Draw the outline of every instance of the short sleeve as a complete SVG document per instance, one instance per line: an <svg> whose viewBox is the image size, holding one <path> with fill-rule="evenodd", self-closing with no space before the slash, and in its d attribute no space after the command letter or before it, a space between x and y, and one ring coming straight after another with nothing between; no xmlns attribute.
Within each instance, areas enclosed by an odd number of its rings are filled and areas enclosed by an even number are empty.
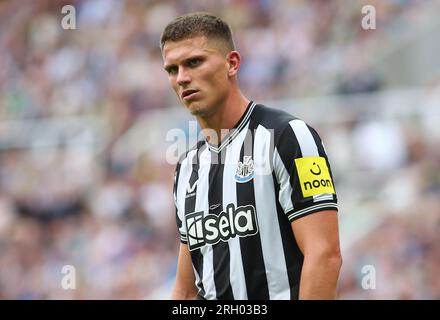
<svg viewBox="0 0 440 320"><path fill-rule="evenodd" d="M289 220L291 221L312 213L324 210L337 210L337 197L329 161L320 137L314 129L301 120L296 119L290 121L275 141L275 146L273 158L274 171L278 186L278 200Z"/></svg>

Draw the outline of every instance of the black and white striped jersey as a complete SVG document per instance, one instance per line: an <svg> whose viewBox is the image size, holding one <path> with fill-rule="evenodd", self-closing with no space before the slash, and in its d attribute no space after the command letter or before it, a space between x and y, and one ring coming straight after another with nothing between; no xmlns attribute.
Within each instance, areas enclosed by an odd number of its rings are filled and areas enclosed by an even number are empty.
<svg viewBox="0 0 440 320"><path fill-rule="evenodd" d="M177 223L182 243L187 244L190 251L199 295L205 299L298 299L299 285L303 256L295 240L291 226L292 221L318 211L337 208L337 199L327 156L320 138L315 130L302 121L285 112L257 104L251 101L241 119L217 147L201 140L194 148L183 155L176 167L174 190Z"/></svg>

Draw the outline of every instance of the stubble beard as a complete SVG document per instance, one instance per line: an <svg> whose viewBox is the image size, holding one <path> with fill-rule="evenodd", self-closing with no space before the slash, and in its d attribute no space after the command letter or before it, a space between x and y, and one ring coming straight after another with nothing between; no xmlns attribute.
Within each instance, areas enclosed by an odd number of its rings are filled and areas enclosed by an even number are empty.
<svg viewBox="0 0 440 320"><path fill-rule="evenodd" d="M190 109L190 112L193 116L198 117L205 118L211 115L212 113L212 111L210 107L208 106L197 106L196 108L192 109Z"/></svg>

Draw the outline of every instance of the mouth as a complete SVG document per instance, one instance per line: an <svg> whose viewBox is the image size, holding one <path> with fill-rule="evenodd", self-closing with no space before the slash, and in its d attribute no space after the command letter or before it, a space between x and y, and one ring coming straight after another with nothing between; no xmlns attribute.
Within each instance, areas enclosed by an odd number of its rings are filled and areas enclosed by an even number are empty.
<svg viewBox="0 0 440 320"><path fill-rule="evenodd" d="M198 92L198 90L192 89L188 89L184 90L181 94L181 98L184 100L190 99L192 96Z"/></svg>

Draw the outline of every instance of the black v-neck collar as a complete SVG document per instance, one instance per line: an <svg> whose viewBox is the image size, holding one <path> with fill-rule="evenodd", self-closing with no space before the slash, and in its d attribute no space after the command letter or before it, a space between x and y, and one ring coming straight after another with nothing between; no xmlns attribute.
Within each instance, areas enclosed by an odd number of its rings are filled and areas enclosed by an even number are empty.
<svg viewBox="0 0 440 320"><path fill-rule="evenodd" d="M240 119L225 137L220 144L221 145L215 146L209 143L205 140L206 143L210 150L214 152L218 153L228 145L241 131L246 125L249 120L256 103L252 101L250 101L245 111Z"/></svg>

